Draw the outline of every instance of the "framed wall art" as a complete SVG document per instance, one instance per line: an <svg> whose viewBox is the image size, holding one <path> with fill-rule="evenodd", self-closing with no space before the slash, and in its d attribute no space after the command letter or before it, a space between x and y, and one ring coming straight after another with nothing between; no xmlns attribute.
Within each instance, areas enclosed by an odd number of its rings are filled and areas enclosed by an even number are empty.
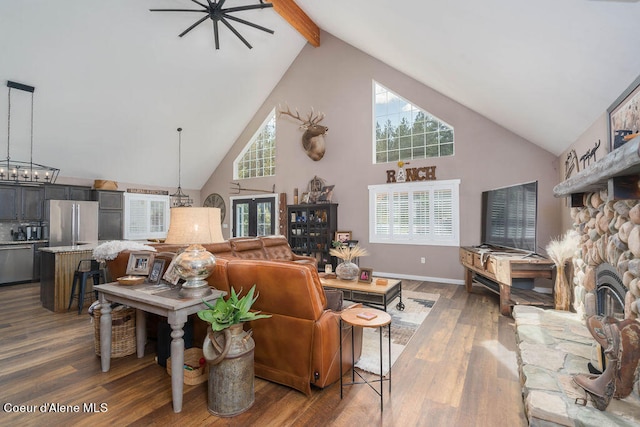
<svg viewBox="0 0 640 427"><path fill-rule="evenodd" d="M131 252L130 255L127 266L126 275L149 275L154 256L151 252Z"/></svg>
<svg viewBox="0 0 640 427"><path fill-rule="evenodd" d="M609 144L610 152L618 148L632 138L640 131L640 75L620 96L609 108L607 111L609 119L608 125L609 135Z"/></svg>

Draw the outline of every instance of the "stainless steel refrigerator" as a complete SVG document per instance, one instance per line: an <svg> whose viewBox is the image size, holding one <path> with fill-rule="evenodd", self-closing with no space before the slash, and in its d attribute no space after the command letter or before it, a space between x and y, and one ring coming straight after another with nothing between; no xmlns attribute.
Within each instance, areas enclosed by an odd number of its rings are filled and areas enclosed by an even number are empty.
<svg viewBox="0 0 640 427"><path fill-rule="evenodd" d="M49 212L49 246L66 246L75 245L79 242L98 242L98 202L92 201L50 200L48 208Z"/></svg>

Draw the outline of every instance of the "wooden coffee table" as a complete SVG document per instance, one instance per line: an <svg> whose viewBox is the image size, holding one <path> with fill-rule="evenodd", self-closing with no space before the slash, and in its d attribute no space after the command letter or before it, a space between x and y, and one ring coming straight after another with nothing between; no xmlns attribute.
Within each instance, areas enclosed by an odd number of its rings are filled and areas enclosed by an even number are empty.
<svg viewBox="0 0 640 427"><path fill-rule="evenodd" d="M399 296L399 301L395 307L399 310L404 310L405 306L402 300L402 284L401 280L387 278L388 282L386 286L376 285L376 277L374 277L371 283L360 282L356 280L348 281L337 279L320 278L322 285L325 289L336 290L341 290L343 293L343 298L347 300L372 306L382 308L385 312L390 302Z"/></svg>

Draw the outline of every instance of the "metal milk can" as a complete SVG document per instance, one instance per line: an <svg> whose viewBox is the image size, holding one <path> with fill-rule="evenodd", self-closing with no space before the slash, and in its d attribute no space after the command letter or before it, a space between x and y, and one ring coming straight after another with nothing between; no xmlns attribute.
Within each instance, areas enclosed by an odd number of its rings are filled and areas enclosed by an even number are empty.
<svg viewBox="0 0 640 427"><path fill-rule="evenodd" d="M230 326L222 331L216 332L210 329L203 343L203 354L209 365L208 398L208 411L216 416L229 417L237 415L249 409L254 404L254 350L255 344L250 332L244 332L242 323Z"/></svg>

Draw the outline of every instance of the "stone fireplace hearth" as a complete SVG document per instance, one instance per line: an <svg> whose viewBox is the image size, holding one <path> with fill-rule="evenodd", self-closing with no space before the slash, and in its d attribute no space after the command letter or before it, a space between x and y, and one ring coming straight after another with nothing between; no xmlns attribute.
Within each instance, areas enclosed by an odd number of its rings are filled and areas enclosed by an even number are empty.
<svg viewBox="0 0 640 427"><path fill-rule="evenodd" d="M585 325L586 317L595 314L608 314L620 319L639 319L640 308L640 137L636 137L600 160L555 187L553 195L571 200L571 215L574 229L581 239L572 261L573 308L575 313L516 306L513 311L516 329L519 366L526 412L531 426L565 425L570 426L596 425L601 426L640 426L640 401L637 381L630 396L623 399L612 399L605 411L597 410L581 388L572 381L574 375L588 372L588 362L600 367L601 354Z"/></svg>

